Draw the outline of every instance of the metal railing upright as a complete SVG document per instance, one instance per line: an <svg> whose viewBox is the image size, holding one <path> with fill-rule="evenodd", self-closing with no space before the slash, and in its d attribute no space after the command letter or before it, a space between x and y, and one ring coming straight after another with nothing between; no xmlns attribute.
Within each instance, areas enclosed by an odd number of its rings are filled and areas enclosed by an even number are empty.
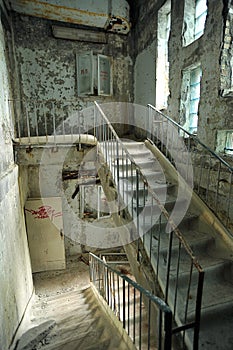
<svg viewBox="0 0 233 350"><path fill-rule="evenodd" d="M119 271L113 268L94 254L90 253L89 254L90 280L98 292L103 298L118 319L122 323L123 327L134 343L137 349L157 350L171 350L172 346L171 332L172 326L172 312L166 303L161 299L155 296L127 276L123 274ZM143 322L147 324L147 330L143 329ZM148 307L145 309L144 304Z"/></svg>
<svg viewBox="0 0 233 350"><path fill-rule="evenodd" d="M229 231L230 234L233 235L233 175L233 167L217 154L202 142L194 135L190 133L175 121L156 109L153 105L148 104L148 126L151 131L149 136L162 153L177 167L177 162L180 168L187 169L189 165L192 167L194 183L194 190L221 221ZM185 142L186 147L185 152L188 152L191 164L184 163L182 156L174 162L174 157L172 153L182 152L181 148L176 148L176 144L178 138ZM184 171L181 175L186 179L190 175Z"/></svg>
<svg viewBox="0 0 233 350"><path fill-rule="evenodd" d="M202 295L204 279L204 271L196 259L190 247L181 232L170 218L168 213L158 196L150 185L138 166L119 137L100 106L95 101L95 125L99 125L95 132L95 134L98 140L100 149L111 172L118 192L118 199L119 215L121 212L121 204L125 203L134 224L135 234L132 240L142 241L155 272L160 285L164 294L164 300L170 306L177 325L172 331L174 333L181 333L183 340L183 347L187 339L187 331L194 330L190 340L193 345L193 349L198 349ZM148 216L148 209L140 211L140 207L145 207L145 202L151 211Z"/></svg>
<svg viewBox="0 0 233 350"><path fill-rule="evenodd" d="M83 111L80 110L80 106L77 101L67 100L59 100L51 99L47 100L25 99L20 100L9 100L8 102L10 111L15 122L15 134L14 138L21 144L25 143L38 145L42 143L48 143L56 145L58 143L67 141L67 143L78 142L81 134L93 134L94 118L92 113L87 109Z"/></svg>

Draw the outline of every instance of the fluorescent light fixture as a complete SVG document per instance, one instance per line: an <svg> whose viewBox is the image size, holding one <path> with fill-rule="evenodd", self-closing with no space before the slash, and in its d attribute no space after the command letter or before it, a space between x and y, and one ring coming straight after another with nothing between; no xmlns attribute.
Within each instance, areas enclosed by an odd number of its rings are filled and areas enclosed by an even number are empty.
<svg viewBox="0 0 233 350"><path fill-rule="evenodd" d="M87 30L73 28L58 26L52 26L52 31L55 38L59 38L64 39L82 41L86 42L103 43L107 43L106 33L102 32Z"/></svg>

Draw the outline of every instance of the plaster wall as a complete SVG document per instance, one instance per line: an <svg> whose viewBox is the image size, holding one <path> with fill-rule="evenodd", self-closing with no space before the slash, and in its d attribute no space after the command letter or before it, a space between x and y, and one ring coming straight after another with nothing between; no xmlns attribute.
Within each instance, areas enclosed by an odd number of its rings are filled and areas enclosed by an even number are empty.
<svg viewBox="0 0 233 350"><path fill-rule="evenodd" d="M57 146L56 151L53 147L39 148L33 148L29 151L24 148L18 148L16 151L16 158L20 168L21 175L20 179L28 198L55 197L61 197L62 201L63 231L65 238L65 244L66 258L86 250L94 251L99 247L95 239L96 232L103 224L106 231L110 230L114 224L110 217L105 219L101 218L97 219L97 194L98 188L93 177L88 177L88 172L95 174L96 148L92 146L72 144L74 145ZM80 179L81 174L83 174L83 181L92 180L93 184L86 188L84 199L88 210L94 211L92 215L83 218L81 214L80 204L82 200L80 187L74 198L71 197L75 192L77 184ZM106 208L102 205L99 210L106 214Z"/></svg>
<svg viewBox="0 0 233 350"><path fill-rule="evenodd" d="M21 94L20 98L30 102L30 104L52 99L60 102L61 108L68 104L75 109L82 109L92 105L95 99L99 102L124 101L132 101L132 70L133 63L130 55L127 36L116 35L111 33L107 34L107 44L95 43L58 39L54 38L52 34L52 29L53 21L14 14L13 22L14 24L16 53L21 87ZM82 97L78 96L76 64L76 55L91 51L95 54L103 54L112 57L113 81L113 96L92 96ZM26 119L25 107L20 118Z"/></svg>
<svg viewBox="0 0 233 350"><path fill-rule="evenodd" d="M23 316L25 310L33 291L33 287L30 263L22 204L23 200L23 193L20 193L18 181L18 168L14 163L12 142L11 137L13 134L13 123L8 106L8 99L11 97L10 92L10 84L6 40L6 34L9 38L10 33L6 33L0 20L0 159L0 218L0 286L0 348L5 350L9 348L14 336Z"/></svg>
<svg viewBox="0 0 233 350"><path fill-rule="evenodd" d="M221 94L221 71L220 58L222 53L224 24L225 20L224 15L224 1L208 0L208 12L204 34L200 38L184 48L182 40L184 5L184 0L172 2L171 15L171 33L169 41L169 84L170 94L168 100L168 114L178 122L180 118L180 103L182 83L182 71L192 65L200 63L202 68L201 95L199 110L198 137L205 143L213 149L215 149L217 140L217 130L225 130L233 128L233 121L232 117L233 101L232 97L223 97ZM134 40L132 44L134 48L135 58L134 75L137 76L140 72L141 68L138 64L138 60L149 48L154 41L156 44L157 13L165 1L153 1L149 0L145 2L139 0L139 12L137 25L134 29ZM134 91L140 82L135 80ZM188 24L189 19L186 17L186 24ZM151 70L151 76L155 71Z"/></svg>
<svg viewBox="0 0 233 350"><path fill-rule="evenodd" d="M155 69L156 53L156 49L155 42L153 42L138 55L136 59L135 65L134 78L135 85L134 86L134 102L141 105L145 106L149 103L153 105L155 104Z"/></svg>

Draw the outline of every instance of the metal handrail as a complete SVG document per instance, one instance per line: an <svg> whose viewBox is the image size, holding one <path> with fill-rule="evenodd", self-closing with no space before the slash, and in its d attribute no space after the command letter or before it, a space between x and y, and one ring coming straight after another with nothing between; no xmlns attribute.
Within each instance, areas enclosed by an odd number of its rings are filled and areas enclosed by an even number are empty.
<svg viewBox="0 0 233 350"><path fill-rule="evenodd" d="M146 344L146 348L149 350L153 348L154 350L155 342L158 349L171 350L171 345L172 313L170 308L163 300L156 296L128 277L110 266L98 257L92 253L89 254L90 280L111 309L122 323L123 327L139 350L142 349L142 320L144 316L148 325ZM157 321L153 317L153 305L159 314L157 328L157 339L155 339L154 328ZM147 304L147 314L143 310L143 304ZM137 318L139 318L139 324L137 324Z"/></svg>
<svg viewBox="0 0 233 350"><path fill-rule="evenodd" d="M185 129L178 123L168 116L164 114L160 111L156 109L157 108L150 104L147 105L147 106L155 111L162 116L168 120L174 125L176 126L186 134L190 137L196 140L198 144L199 144L209 152L222 163L226 166L232 171L233 171L233 167L229 165L226 161L212 150L199 139L196 135L192 134Z"/></svg>
<svg viewBox="0 0 233 350"><path fill-rule="evenodd" d="M82 134L87 134L89 130L93 127L93 120L87 120L87 118L82 118L80 107L78 101L72 100L62 100L50 99L46 100L24 99L9 99L8 102L12 117L15 121L15 134L13 138L20 142L18 143L24 142L36 144L42 143L43 141L56 144L59 136L65 137L69 135L71 141L75 141L74 136Z"/></svg>
<svg viewBox="0 0 233 350"><path fill-rule="evenodd" d="M152 105L148 104L149 115L148 116L148 121L151 125L155 120L160 119L169 124L169 126L177 128L177 134L184 134L183 140L188 144L187 150L193 163L194 190L227 228L230 234L233 235L233 219L231 213L233 209L233 167L196 137L183 128L183 127L166 115L159 111ZM164 155L173 163L173 159L165 143L157 140L155 135L150 134L152 140ZM166 131L164 127L161 133L166 134Z"/></svg>
<svg viewBox="0 0 233 350"><path fill-rule="evenodd" d="M141 237L144 245L147 246L147 253L151 261L153 257L152 251L153 249L153 228L155 225L158 236L157 259L154 267L158 280L165 285L163 290L165 299L165 302L173 303L173 311L174 318L178 323L178 327L173 329L173 333L182 332L185 334L185 330L192 328L194 329L193 343L193 349L198 349L198 345L200 321L201 306L204 276L204 272L194 255L190 247L184 238L181 232L170 218L168 213L164 206L160 201L157 195L149 184L146 178L142 173L140 169L132 158L110 123L99 105L95 103L96 110L95 113L96 124L102 125L97 138L102 144L102 149L111 171L119 193L120 189L119 183L120 179L119 172L119 148L122 152L122 160L126 168L125 175L132 176L132 164L136 173L136 194L137 208L136 212L127 206L136 227L137 238ZM176 240L178 242L179 256L176 267L177 275L179 275L181 250L183 249L190 262L190 270L187 277L186 304L185 302L181 317L177 312L178 292L179 287L177 281L174 293L175 297L174 304L172 298L170 286L171 279L173 278L171 270L172 249ZM139 182L143 183L143 195L145 204L145 197L150 198L150 203L156 203L160 210L161 214L158 223L158 219L151 210L151 229L147 231L145 223L145 216L142 217L143 224L140 226L140 217L138 209L139 205ZM162 270L161 256L162 250L159 243L163 239L161 231L162 223L162 217L171 228L166 254L167 263L166 268L166 272ZM195 289L196 301L193 321L189 321L187 318L189 303L189 296L191 288ZM195 267L198 277L198 281L197 285L192 285L193 267ZM117 172L112 166L112 159L117 159ZM97 122L98 117L103 119L103 122ZM121 200L124 202L124 187ZM113 157L109 159L109 153L111 157L113 148ZM146 234L149 233L149 244ZM165 282L163 279L164 273L166 275ZM117 145L112 148L112 144ZM183 341L186 338L184 334Z"/></svg>

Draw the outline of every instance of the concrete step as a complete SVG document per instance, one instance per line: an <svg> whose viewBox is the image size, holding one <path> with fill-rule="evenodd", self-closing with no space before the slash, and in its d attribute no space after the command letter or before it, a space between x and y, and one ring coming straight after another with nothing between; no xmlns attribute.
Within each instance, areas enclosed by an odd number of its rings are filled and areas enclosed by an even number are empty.
<svg viewBox="0 0 233 350"><path fill-rule="evenodd" d="M229 274L229 269L232 270L232 262L219 262L219 263L208 268L206 268L206 278L204 284L202 303L202 320L210 318L213 314L213 312L220 312L226 313L230 307L232 313L233 307L233 295L232 290L233 286L232 281L232 273ZM184 308L182 307L187 297L187 285L189 277L180 275L178 282L177 305L177 313L179 320L184 321ZM191 287L189 295L188 304L187 320L191 322L195 317L196 295L198 276L196 272L194 272L192 279ZM169 297L169 303L174 305L174 292L177 281L171 279L171 289ZM227 275L225 280L224 275ZM233 315L231 312L231 318Z"/></svg>
<svg viewBox="0 0 233 350"><path fill-rule="evenodd" d="M35 301L33 308L33 313L36 323L42 323L47 318L55 320L56 325L40 345L38 345L38 349L49 350L54 350L63 349L67 350L88 349L114 349L115 344L119 344L121 349L128 349L117 330L108 320L107 316L103 312L96 299L90 287L79 292L75 291L64 292L57 295L41 296Z"/></svg>
<svg viewBox="0 0 233 350"><path fill-rule="evenodd" d="M38 304L39 304L43 301L46 301L47 304L51 304L51 306L54 302L56 305L58 301L61 300L63 304L67 299L67 302L74 300L78 300L78 298L80 303L82 299L85 303L85 297L84 292L86 289L86 288L82 290L74 290L63 293L61 292L57 292L56 294L48 295L42 295L36 296L35 302L34 303L33 308L36 308Z"/></svg>
<svg viewBox="0 0 233 350"><path fill-rule="evenodd" d="M196 214L196 210L189 209L179 226L182 235L191 248L198 261L205 272L204 286L202 304L202 316L199 345L202 350L229 350L233 349L233 338L232 334L233 324L233 261L227 260L224 256L223 250L224 242L220 244L219 234L215 232L214 226L207 228L207 224L203 227ZM163 293L165 288L167 265L167 249L169 242L169 235L165 230L166 222L162 214L160 224L151 225L151 216L159 215L158 205L151 203L151 199L147 197L147 193L142 185L142 190L139 191L139 200L137 203L134 196L133 201L134 212L137 212L137 207L139 201L139 208L140 214L139 221L144 232L153 227L143 237L144 246L148 256L151 254L151 264L155 273L158 272L158 279ZM194 321L195 312L198 274L194 267L191 281L189 295L187 295L190 273L190 259L186 253L184 248L179 249L179 240L175 238L173 242L172 251L171 266L168 301L171 308L173 309L175 301L175 295L177 295L176 309L176 321L179 326L184 319L184 306L188 296L188 300L187 321ZM137 144L128 142L125 145L139 167L148 175L150 170L153 166L152 161L153 156L147 148L141 143ZM172 189L166 199L162 196L162 191L166 191L164 183L160 188L160 198L166 200L165 207L170 213L176 202L177 187L174 183ZM185 341L188 349L192 350L192 331L186 331ZM185 198L176 207L179 213L186 207ZM132 179L131 190L136 191L136 179ZM178 156L183 165L182 151ZM157 263L159 259L159 268L157 272ZM152 249L150 252L150 243L152 243ZM158 245L161 252L158 255ZM161 171L161 176L166 172ZM228 251L225 256L230 256ZM178 148L174 143L174 149ZM177 294L175 291L177 287Z"/></svg>
<svg viewBox="0 0 233 350"><path fill-rule="evenodd" d="M143 229L145 233L151 230L153 234L153 236L158 238L158 234L163 235L161 234L165 235L168 228L170 231L170 226L166 217L165 217L158 209L157 212L153 214L152 218L150 214L143 216L145 215L139 215L139 224L141 228L142 229ZM198 215L196 213L188 212L184 215L184 216L181 222L178 226L179 228L182 232L190 229L194 229L195 226L197 226L198 219Z"/></svg>

